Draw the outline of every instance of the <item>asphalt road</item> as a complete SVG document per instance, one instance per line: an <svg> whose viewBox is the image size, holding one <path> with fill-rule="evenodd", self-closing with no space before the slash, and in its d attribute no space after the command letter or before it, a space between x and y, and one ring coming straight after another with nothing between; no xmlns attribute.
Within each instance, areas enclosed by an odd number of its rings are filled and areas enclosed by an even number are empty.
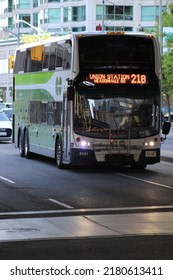
<svg viewBox="0 0 173 280"><path fill-rule="evenodd" d="M53 161L42 157L35 158L31 160L27 160L19 157L18 152L11 144L1 143L0 148L1 161L0 178L0 217L1 221L10 219L14 219L14 222L21 217L44 217L49 216L49 211L55 210L60 211L58 215L68 215L67 211L85 209L91 211L94 209L99 210L102 214L111 209L108 213L120 213L120 209L126 208L126 212L131 211L132 207L138 207L137 212L143 212L142 207L152 207L157 206L161 207L160 211L172 211L173 191L173 183L172 163L164 162L149 167L144 171L136 171L126 167L119 167L105 170L101 168L58 170ZM82 259L145 259L173 259L173 235L153 234L155 235L133 235L117 237L108 236L77 238L68 238L64 239L60 238L41 240L0 242L0 259L4 260L15 259Z"/></svg>
<svg viewBox="0 0 173 280"><path fill-rule="evenodd" d="M0 259L3 260L11 260L9 259L18 260L66 260L173 260L173 236L161 236L157 235L155 236L141 236L111 237L67 239L47 240L42 240L22 242L10 242L0 243Z"/></svg>

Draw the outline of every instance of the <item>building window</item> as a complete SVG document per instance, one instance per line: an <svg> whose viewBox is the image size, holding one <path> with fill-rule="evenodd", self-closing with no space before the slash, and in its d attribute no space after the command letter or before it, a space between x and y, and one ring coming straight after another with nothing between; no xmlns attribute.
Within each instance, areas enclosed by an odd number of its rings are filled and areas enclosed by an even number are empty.
<svg viewBox="0 0 173 280"><path fill-rule="evenodd" d="M30 14L19 14L19 20L25 21L29 23L30 23ZM27 27L28 29L28 25L24 23L26 22L19 22L19 27L22 28L26 28Z"/></svg>
<svg viewBox="0 0 173 280"><path fill-rule="evenodd" d="M86 7L84 6L80 6L82 7L68 7L64 8L64 22L77 21L77 22L82 21L84 21L86 18Z"/></svg>
<svg viewBox="0 0 173 280"><path fill-rule="evenodd" d="M102 6L100 5L96 5L96 20L102 20Z"/></svg>
<svg viewBox="0 0 173 280"><path fill-rule="evenodd" d="M57 3L61 1L59 0L49 0L46 2L50 3L54 3L52 2Z"/></svg>
<svg viewBox="0 0 173 280"><path fill-rule="evenodd" d="M159 6L142 6L141 9L141 21L155 21L159 19ZM163 12L166 8L166 6L163 6L162 8Z"/></svg>
<svg viewBox="0 0 173 280"><path fill-rule="evenodd" d="M48 16L47 22L50 23L60 23L61 18L60 17L60 9L48 9L48 14L47 12Z"/></svg>
<svg viewBox="0 0 173 280"><path fill-rule="evenodd" d="M22 9L29 9L31 5L31 1L29 0L19 0L19 8Z"/></svg>
<svg viewBox="0 0 173 280"><path fill-rule="evenodd" d="M13 8L13 0L8 0L8 12L12 12Z"/></svg>
<svg viewBox="0 0 173 280"><path fill-rule="evenodd" d="M13 18L9 17L8 20L8 29L11 30L13 29Z"/></svg>
<svg viewBox="0 0 173 280"><path fill-rule="evenodd" d="M71 2L76 1L76 0L62 0L65 2ZM79 1L84 1L82 0L77 0Z"/></svg>
<svg viewBox="0 0 173 280"><path fill-rule="evenodd" d="M111 21L120 20L133 20L133 6L124 6L110 5L106 5L104 8L104 19L107 20L113 20ZM97 5L96 8L96 20L101 20L102 18L102 7L101 5Z"/></svg>
<svg viewBox="0 0 173 280"><path fill-rule="evenodd" d="M120 27L114 26L105 26L105 30L108 31L121 31L132 32L133 31L133 27L124 26Z"/></svg>
<svg viewBox="0 0 173 280"><path fill-rule="evenodd" d="M79 32L86 31L86 26L81 26L83 27L74 27L70 28L72 29L72 32Z"/></svg>
<svg viewBox="0 0 173 280"><path fill-rule="evenodd" d="M40 4L47 3L60 3L62 1L60 0L40 0Z"/></svg>
<svg viewBox="0 0 173 280"><path fill-rule="evenodd" d="M38 26L38 13L34 13L33 16L33 24L34 26Z"/></svg>
<svg viewBox="0 0 173 280"><path fill-rule="evenodd" d="M39 2L37 1L39 0L33 0L33 7L38 7Z"/></svg>

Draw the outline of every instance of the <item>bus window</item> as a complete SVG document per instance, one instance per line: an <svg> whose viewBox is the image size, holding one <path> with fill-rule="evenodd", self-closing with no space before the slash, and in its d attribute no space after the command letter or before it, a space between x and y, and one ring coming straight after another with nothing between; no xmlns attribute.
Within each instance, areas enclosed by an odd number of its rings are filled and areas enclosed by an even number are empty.
<svg viewBox="0 0 173 280"><path fill-rule="evenodd" d="M25 68L24 72L31 72L31 49L27 49L26 54Z"/></svg>
<svg viewBox="0 0 173 280"><path fill-rule="evenodd" d="M60 68L61 67L62 69L63 61L64 49L63 45L58 44L57 48L56 59L56 68Z"/></svg>
<svg viewBox="0 0 173 280"><path fill-rule="evenodd" d="M50 50L50 45L48 46L44 46L43 53L43 67L41 68L45 69L48 69L49 68L49 64Z"/></svg>
<svg viewBox="0 0 173 280"><path fill-rule="evenodd" d="M17 50L16 55L14 66L14 70L13 68L14 73L18 73L19 71L20 56L20 50Z"/></svg>
<svg viewBox="0 0 173 280"><path fill-rule="evenodd" d="M49 70L55 70L55 66L56 56L57 43L52 43L50 46L50 55L49 66Z"/></svg>
<svg viewBox="0 0 173 280"><path fill-rule="evenodd" d="M42 69L42 60L43 46L39 46L31 48L31 72L35 72L43 70Z"/></svg>
<svg viewBox="0 0 173 280"><path fill-rule="evenodd" d="M72 48L70 43L68 42L67 41L64 45L64 54L63 65L63 69L70 69L71 65L71 58Z"/></svg>
<svg viewBox="0 0 173 280"><path fill-rule="evenodd" d="M50 125L60 125L61 123L61 116L62 106L62 102L48 102L47 105L47 124Z"/></svg>
<svg viewBox="0 0 173 280"><path fill-rule="evenodd" d="M29 104L29 122L31 123L40 124L42 122L41 117L41 111L42 113L41 106L41 101L30 101Z"/></svg>
<svg viewBox="0 0 173 280"><path fill-rule="evenodd" d="M23 72L24 70L25 61L25 57L26 51L21 51L20 54L20 59L19 68L19 72Z"/></svg>
<svg viewBox="0 0 173 280"><path fill-rule="evenodd" d="M16 54L16 62L14 66L14 73L23 72L24 70L25 61L25 57L26 51L24 50L18 50Z"/></svg>

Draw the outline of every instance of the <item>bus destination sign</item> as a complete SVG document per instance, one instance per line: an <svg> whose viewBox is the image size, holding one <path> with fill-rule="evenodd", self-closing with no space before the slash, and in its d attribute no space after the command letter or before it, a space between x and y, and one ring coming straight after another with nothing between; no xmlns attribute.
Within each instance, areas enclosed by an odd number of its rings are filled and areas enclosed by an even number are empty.
<svg viewBox="0 0 173 280"><path fill-rule="evenodd" d="M147 84L147 76L144 74L126 74L120 73L118 74L90 74L88 75L88 79L89 81L94 83L95 84L135 84L140 85Z"/></svg>

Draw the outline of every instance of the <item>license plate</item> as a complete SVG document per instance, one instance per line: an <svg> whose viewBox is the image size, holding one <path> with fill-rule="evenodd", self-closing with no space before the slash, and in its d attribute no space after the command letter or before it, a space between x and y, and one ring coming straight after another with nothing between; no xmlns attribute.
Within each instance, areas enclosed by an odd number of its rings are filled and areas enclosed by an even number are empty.
<svg viewBox="0 0 173 280"><path fill-rule="evenodd" d="M7 132L0 132L0 136L7 136Z"/></svg>
<svg viewBox="0 0 173 280"><path fill-rule="evenodd" d="M156 157L156 151L145 151L145 157Z"/></svg>

